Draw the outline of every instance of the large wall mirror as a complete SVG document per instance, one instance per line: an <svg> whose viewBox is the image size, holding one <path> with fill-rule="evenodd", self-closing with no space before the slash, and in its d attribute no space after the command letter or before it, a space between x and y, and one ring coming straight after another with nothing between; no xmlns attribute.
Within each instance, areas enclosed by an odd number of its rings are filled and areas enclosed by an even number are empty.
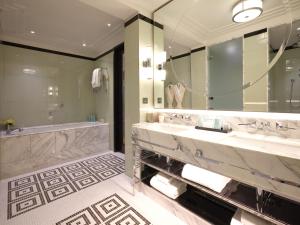
<svg viewBox="0 0 300 225"><path fill-rule="evenodd" d="M279 112L300 113L300 0L231 0L227 1L219 0L173 0L153 13L153 18L155 22L154 33L154 102L155 108L174 108L270 112Z"/></svg>

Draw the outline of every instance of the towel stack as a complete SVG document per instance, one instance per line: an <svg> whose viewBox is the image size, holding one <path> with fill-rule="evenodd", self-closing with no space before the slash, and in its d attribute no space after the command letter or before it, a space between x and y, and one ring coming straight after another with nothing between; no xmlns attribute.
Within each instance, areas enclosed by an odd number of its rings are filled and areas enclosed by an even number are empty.
<svg viewBox="0 0 300 225"><path fill-rule="evenodd" d="M234 215L231 221L230 225L271 225L271 223L260 218L245 211L238 209Z"/></svg>
<svg viewBox="0 0 300 225"><path fill-rule="evenodd" d="M204 186L213 190L219 193L221 193L225 186L232 180L229 178L218 174L198 167L188 164L186 164L183 168L181 176L186 179L194 182Z"/></svg>
<svg viewBox="0 0 300 225"><path fill-rule="evenodd" d="M93 70L92 79L92 83L91 81L92 87L92 88L96 88L101 86L101 68L97 68Z"/></svg>
<svg viewBox="0 0 300 225"><path fill-rule="evenodd" d="M186 191L186 184L171 177L162 173L159 173L153 177L152 178L150 181L151 186L167 196L173 199L175 199L180 196L180 195Z"/></svg>

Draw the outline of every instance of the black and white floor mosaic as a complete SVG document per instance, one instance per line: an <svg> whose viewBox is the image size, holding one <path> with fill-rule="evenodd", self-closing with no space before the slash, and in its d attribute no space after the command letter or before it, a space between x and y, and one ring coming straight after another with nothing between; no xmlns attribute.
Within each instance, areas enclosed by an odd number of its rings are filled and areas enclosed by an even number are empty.
<svg viewBox="0 0 300 225"><path fill-rule="evenodd" d="M55 168L42 172L19 178L8 182L8 197L7 218L10 219L52 202L99 183L122 173L125 171L124 160L112 154L106 154L74 163ZM82 210L83 211L77 215L83 215L78 223L67 223L70 224L99 224L92 213L90 208ZM119 223L122 224L148 224L146 223ZM88 220L95 221L92 223L83 223ZM116 204L122 203L122 200L118 201L116 199ZM119 224L111 222L105 224ZM125 214L129 217L129 213ZM65 223L57 223L61 225Z"/></svg>
<svg viewBox="0 0 300 225"><path fill-rule="evenodd" d="M56 223L56 225L101 225L150 225L150 222L146 219L138 212L127 203L117 194L114 194L86 208L81 210L66 218Z"/></svg>

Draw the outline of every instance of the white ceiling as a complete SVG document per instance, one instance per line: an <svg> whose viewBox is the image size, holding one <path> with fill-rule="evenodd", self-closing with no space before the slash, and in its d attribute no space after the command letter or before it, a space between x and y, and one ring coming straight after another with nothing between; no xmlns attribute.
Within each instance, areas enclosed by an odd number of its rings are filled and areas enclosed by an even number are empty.
<svg viewBox="0 0 300 225"><path fill-rule="evenodd" d="M72 0L0 0L0 36L1 40L13 42L75 54L90 57L95 57L108 50L120 43L124 41L124 21L125 21L139 12L148 16L158 7L168 0ZM86 42L86 47L81 45ZM35 34L29 32L33 30ZM106 26L110 23L111 27Z"/></svg>
<svg viewBox="0 0 300 225"><path fill-rule="evenodd" d="M151 12L169 0L0 0L0 39L3 40L85 56L90 57L95 57L110 49L120 43L124 41L124 22L139 12L144 15L151 17ZM184 53L188 49L210 44L226 39L230 39L235 36L239 36L247 31L251 31L268 26L268 22L275 18L277 22L282 22L282 15L286 11L283 7L282 0L264 0L264 14L258 19L250 23L238 25L231 21L231 9L237 0L175 0L157 12L155 18L165 25L165 32L167 39L166 45L174 45L173 51L175 48L174 42L177 42L177 48ZM292 8L300 17L300 0L290 0ZM30 33L31 29L35 31L35 35ZM88 45L85 47L81 46L84 42ZM175 33L174 31L176 26L178 26ZM106 26L110 23L111 27Z"/></svg>
<svg viewBox="0 0 300 225"><path fill-rule="evenodd" d="M274 26L290 20L290 15L295 19L300 19L300 0L289 0L289 7L283 3L286 0L263 0L264 12L260 17L253 21L241 24L234 23L232 20L232 8L239 0L209 0L211 1L203 0L175 0L154 14L155 15L155 20L165 25L165 29L166 45L181 45L181 49L184 49L184 45L188 49L195 48L203 46L207 46L241 36L246 33L265 28ZM176 48L172 48L172 55L181 54L181 50L176 51ZM292 14L287 14L287 10L291 10Z"/></svg>

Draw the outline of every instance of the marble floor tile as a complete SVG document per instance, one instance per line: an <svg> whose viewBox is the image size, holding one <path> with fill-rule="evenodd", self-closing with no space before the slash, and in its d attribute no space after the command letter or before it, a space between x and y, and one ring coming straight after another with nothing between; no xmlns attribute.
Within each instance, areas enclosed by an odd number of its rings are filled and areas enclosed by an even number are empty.
<svg viewBox="0 0 300 225"><path fill-rule="evenodd" d="M161 206L155 201L138 192L134 192L131 179L124 174L124 160L119 164L114 164L120 159L124 159L124 155L117 153L106 154L90 157L72 162L72 163L55 166L24 175L0 181L0 225L43 225L56 224L63 225L74 220L80 224L96 224L111 225L120 223L121 220L126 224L132 224L177 225L182 225L187 224L179 219L172 213ZM67 175L69 172L80 171L77 167L68 168L67 172L62 169L71 164L77 165L78 163L84 168L88 170L89 174L71 180ZM53 187L44 190L40 182L54 180L64 175L68 181L60 184L56 186L54 181ZM108 168L113 168L114 172L104 175L102 180L97 174L106 170ZM107 160L118 158L118 160L114 160L109 164L102 166L103 162L96 157ZM103 216L104 220L98 215L94 208L98 210ZM114 215L108 211L119 212ZM112 201L102 201L109 198ZM122 209L120 212L114 208ZM116 173L117 175L111 176Z"/></svg>

